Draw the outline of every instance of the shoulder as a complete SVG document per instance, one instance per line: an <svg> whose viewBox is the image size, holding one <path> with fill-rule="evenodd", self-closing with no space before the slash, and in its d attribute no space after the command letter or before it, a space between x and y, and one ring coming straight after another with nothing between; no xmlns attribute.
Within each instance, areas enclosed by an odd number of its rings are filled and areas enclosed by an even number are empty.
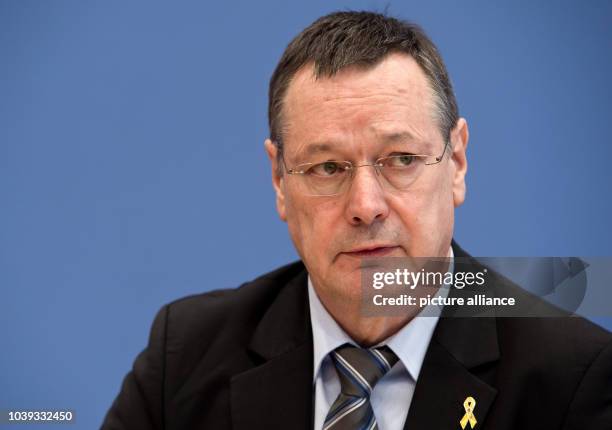
<svg viewBox="0 0 612 430"><path fill-rule="evenodd" d="M561 365L585 369L593 359L612 343L612 333L584 318L568 312L521 288L503 276L491 270L492 283L498 295L515 298L517 304L515 308L507 312L499 312L502 316L497 318L497 329L499 338L507 352L511 351L521 355L528 361L542 361L541 365L547 369L555 365L551 362L551 358Z"/></svg>
<svg viewBox="0 0 612 430"><path fill-rule="evenodd" d="M579 379L601 355L612 353L612 333L582 317L571 315L540 317L506 317L497 319L497 328L502 358L507 357L508 365L515 368L520 367L520 363L524 363L526 369L538 369L549 374L561 376L566 380L571 375ZM609 363L612 367L612 356Z"/></svg>
<svg viewBox="0 0 612 430"><path fill-rule="evenodd" d="M306 292L306 272L302 262L296 262L265 274L234 289L217 290L178 299L162 307L154 319L146 353L148 366L164 376L167 393L185 392L214 389L233 375L252 367L252 358L249 354L249 346L256 331L274 303L284 296L301 297L302 291L287 291L301 289L301 277Z"/></svg>
<svg viewBox="0 0 612 430"><path fill-rule="evenodd" d="M228 416L225 412L229 406L229 380L232 376L250 369L254 363L248 347L254 332L277 302L283 304L297 302L302 305L306 285L305 268L300 261L263 275L234 289L218 290L182 298L162 307L153 322L147 347L136 358L131 372L125 377L121 391L106 418L103 428L144 428L148 422L151 428L161 428L165 421L169 427L184 427L180 423L193 428L195 418L217 423L217 427L229 427Z"/></svg>
<svg viewBox="0 0 612 430"><path fill-rule="evenodd" d="M540 355L545 357L556 356L559 361L582 357L587 361L596 355L612 342L612 333L584 318L575 314L570 313L523 289L498 273L489 271L494 278L493 283L497 295L515 297L517 307L498 319L498 335L508 344L516 345L526 352L529 348L546 350L547 354Z"/></svg>
<svg viewBox="0 0 612 430"><path fill-rule="evenodd" d="M612 333L584 318L564 311L525 291L500 276L497 286L502 294L515 296L524 308L518 310L518 315L537 315L533 316L515 316L497 317L496 324L500 358L497 370L498 387L507 395L514 393L515 398L521 398L528 404L548 405L552 410L562 406L569 428L597 428L612 419L612 405L606 402L612 395ZM535 415L538 411L528 408L528 415Z"/></svg>
<svg viewBox="0 0 612 430"><path fill-rule="evenodd" d="M171 339L182 344L186 344L191 340L199 340L222 336L237 336L243 338L250 335L249 328L254 328L284 287L293 279L305 271L303 263L298 261L269 272L243 284L236 288L215 290L208 292L181 298L162 307L156 319L163 318L165 335L167 339Z"/></svg>
<svg viewBox="0 0 612 430"><path fill-rule="evenodd" d="M555 375L564 380L570 379L568 372L578 379L603 355L608 354L612 347L612 333L582 317L570 313L549 303L545 300L529 292L494 270L485 266L454 243L455 256L461 257L467 266L477 271L487 268L487 287L494 296L515 298L516 306L506 308L500 307L495 308L496 320L496 329L502 368L506 363L514 376L518 376L520 367L526 371L525 376L543 373Z"/></svg>
<svg viewBox="0 0 612 430"><path fill-rule="evenodd" d="M496 373L497 385L504 396L520 400L528 405L524 417L536 416L547 409L552 417L556 411L562 412L567 428L607 428L603 424L612 422L612 405L607 399L612 399L612 333L583 318L571 315L540 317L514 317L496 318L500 357Z"/></svg>

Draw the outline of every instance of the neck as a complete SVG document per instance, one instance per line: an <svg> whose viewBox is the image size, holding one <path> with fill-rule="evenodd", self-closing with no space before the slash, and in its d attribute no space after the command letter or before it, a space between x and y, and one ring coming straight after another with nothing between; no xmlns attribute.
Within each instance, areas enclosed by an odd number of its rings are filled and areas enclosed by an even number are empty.
<svg viewBox="0 0 612 430"><path fill-rule="evenodd" d="M345 304L340 305L336 302L332 301L327 301L324 297L318 296L321 302L327 311L343 330L357 343L363 347L370 347L378 344L395 334L403 327L411 321L414 315L408 314L397 316L387 316L367 317L362 315L360 303Z"/></svg>
<svg viewBox="0 0 612 430"><path fill-rule="evenodd" d="M392 336L396 333L410 321L412 317L401 316L403 317L382 317L362 318L361 320L344 322L340 319L335 319L338 323L346 332L346 333L362 347L370 347L380 343Z"/></svg>
<svg viewBox="0 0 612 430"><path fill-rule="evenodd" d="M320 301L329 314L344 331L357 343L364 348L379 344L395 334L413 319L421 310L416 306L409 306L402 315L396 316L387 315L379 316L364 316L363 305L360 297L350 297L333 294L333 289L317 288L316 280L312 279L312 286ZM435 296L438 292L440 285L428 287L423 286L414 291L412 295L416 299L427 296ZM452 262L442 261L438 264L444 266L437 269L442 273L455 270ZM451 247L449 245L447 257L452 259L454 255Z"/></svg>

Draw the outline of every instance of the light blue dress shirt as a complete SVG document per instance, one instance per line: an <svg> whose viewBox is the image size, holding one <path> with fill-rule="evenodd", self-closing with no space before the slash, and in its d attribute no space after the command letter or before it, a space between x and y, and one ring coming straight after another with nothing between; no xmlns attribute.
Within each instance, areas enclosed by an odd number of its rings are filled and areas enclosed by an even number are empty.
<svg viewBox="0 0 612 430"><path fill-rule="evenodd" d="M380 430L402 430L404 426L424 357L442 309L440 307L425 316L417 316L395 334L378 345L387 345L399 358L398 362L375 386L370 398L371 404ZM326 415L340 391L340 383L333 363L327 354L345 343L357 344L337 323L324 307L317 295L309 276L308 283L309 304L313 334L314 370L313 378L314 384L314 430L322 429ZM448 293L448 286L440 289L438 295L445 297ZM453 257L451 248L449 255ZM449 272L453 270L452 263Z"/></svg>

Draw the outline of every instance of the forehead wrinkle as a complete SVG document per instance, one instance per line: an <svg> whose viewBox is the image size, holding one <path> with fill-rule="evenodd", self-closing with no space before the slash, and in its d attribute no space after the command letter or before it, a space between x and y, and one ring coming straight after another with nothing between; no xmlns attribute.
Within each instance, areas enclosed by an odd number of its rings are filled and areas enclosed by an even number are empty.
<svg viewBox="0 0 612 430"><path fill-rule="evenodd" d="M379 121L368 127L377 140L388 145L406 143L420 144L425 143L432 139L417 125L413 124L404 123L399 126L392 122L390 126L381 126Z"/></svg>
<svg viewBox="0 0 612 430"><path fill-rule="evenodd" d="M321 138L317 137L311 140L305 140L301 142L298 142L297 147L294 151L291 151L291 155L296 158L300 158L317 155L318 154L335 153L338 157L340 153L352 150L352 139L349 137L344 138L340 136L328 137L322 136Z"/></svg>
<svg viewBox="0 0 612 430"><path fill-rule="evenodd" d="M391 74L389 80L380 78L380 72L375 78L370 74L374 69L362 70L343 70L331 77L314 77L312 64L299 70L294 77L285 96L284 111L284 126L285 136L294 135L300 136L299 149L303 149L305 142L331 142L333 147L325 147L313 148L313 151L336 149L339 137L341 142L353 141L356 132L367 131L370 126L390 122L390 126L380 127L392 131L397 130L397 124L403 122L402 128L409 127L414 139L424 142L430 141L433 136L427 136L427 123L432 119L431 90L426 78L414 60L410 59L415 64L407 69L407 74L399 80ZM403 119L394 114L394 107L403 106L400 110L409 113L409 118ZM397 142L401 141L400 136L387 136L386 140ZM381 71L384 76L388 75L387 70L383 67ZM376 109L389 104L389 109ZM339 109L334 106L337 102Z"/></svg>
<svg viewBox="0 0 612 430"><path fill-rule="evenodd" d="M377 129L377 127L372 126L370 128L380 141L387 143L395 143L399 142L412 141L417 140L414 134L407 130L389 131L381 131Z"/></svg>
<svg viewBox="0 0 612 430"><path fill-rule="evenodd" d="M326 100L317 100L313 98L306 98L297 106L292 106L288 109L289 117L287 123L289 129L298 126L308 134L342 133L356 131L361 129L369 131L378 124L390 123L393 125L382 127L389 129L397 129L399 124L414 123L417 128L424 119L421 114L422 108L416 106L408 100L396 96L392 97L379 94L372 94L363 96L350 96L332 98L328 96ZM417 137L420 133L413 133L412 138ZM404 115L408 112L412 112L406 119ZM391 137L398 141L400 136Z"/></svg>
<svg viewBox="0 0 612 430"><path fill-rule="evenodd" d="M377 119L368 118L368 122L362 127L353 127L355 126L337 128L337 126L330 130L320 129L310 129L305 138L298 141L296 151L290 151L294 156L305 157L328 152L353 152L359 148L366 149L363 145L372 149L384 150L386 146L405 144L409 144L421 146L432 144L431 139L418 125L405 123L399 125L395 120Z"/></svg>
<svg viewBox="0 0 612 430"><path fill-rule="evenodd" d="M369 94L350 94L332 95L322 92L320 99L316 97L303 97L300 104L296 100L288 105L288 126L293 128L295 120L307 132L326 132L317 126L323 127L332 126L340 132L344 127L355 131L355 126L369 128L374 125L389 122L396 124L382 127L389 129L397 128L397 123L402 123L407 126L410 121L415 128L422 128L423 122L430 118L428 105L421 103L416 103L404 94L388 92L383 93L369 90ZM418 138L423 132L412 132L413 138ZM323 124L311 124L315 120L323 121ZM400 117L409 112L409 119ZM337 121L330 121L330 118L337 118ZM313 120L303 120L309 117ZM398 136L392 140L398 140ZM311 91L310 95L314 95Z"/></svg>

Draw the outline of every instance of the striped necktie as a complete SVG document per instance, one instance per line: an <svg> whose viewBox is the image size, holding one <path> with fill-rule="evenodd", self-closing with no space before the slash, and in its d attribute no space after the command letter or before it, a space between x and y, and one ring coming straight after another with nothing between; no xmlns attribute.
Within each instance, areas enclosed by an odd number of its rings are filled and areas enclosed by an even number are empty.
<svg viewBox="0 0 612 430"><path fill-rule="evenodd" d="M340 393L332 405L323 425L323 430L355 430L362 429L366 430L379 429L370 402L370 395L375 385L391 368L398 360L397 356L386 346L368 349L364 349L345 343L330 354L336 368L341 387Z"/></svg>

